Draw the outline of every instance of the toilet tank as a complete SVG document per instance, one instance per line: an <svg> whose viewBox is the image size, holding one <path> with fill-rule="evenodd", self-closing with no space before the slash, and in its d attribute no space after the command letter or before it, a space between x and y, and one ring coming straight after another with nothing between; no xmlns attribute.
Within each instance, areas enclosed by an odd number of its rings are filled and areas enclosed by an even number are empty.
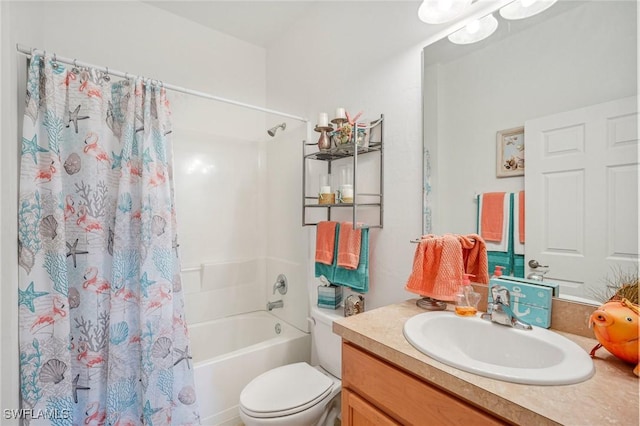
<svg viewBox="0 0 640 426"><path fill-rule="evenodd" d="M333 321L343 317L340 310L329 310L316 307L311 307L311 316L314 320L312 326L312 348L313 352L317 357L317 364L336 377L341 379L341 337L333 333L332 328Z"/></svg>

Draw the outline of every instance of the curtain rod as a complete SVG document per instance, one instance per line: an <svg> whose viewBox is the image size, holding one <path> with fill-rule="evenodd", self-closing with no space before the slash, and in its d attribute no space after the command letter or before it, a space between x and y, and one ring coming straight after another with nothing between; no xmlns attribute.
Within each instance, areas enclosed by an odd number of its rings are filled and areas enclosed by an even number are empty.
<svg viewBox="0 0 640 426"><path fill-rule="evenodd" d="M304 122L310 122L306 118L241 102L212 95L207 93L169 84L162 83L163 87L167 89L207 99L221 102L280 116ZM83 67L93 68L111 75L124 78L131 78L138 76L120 71L111 69L107 67L98 66L70 58L58 56L53 52L55 60L62 63ZM45 51L24 46L17 43L16 48L19 53L30 57L34 54L39 54L44 55Z"/></svg>

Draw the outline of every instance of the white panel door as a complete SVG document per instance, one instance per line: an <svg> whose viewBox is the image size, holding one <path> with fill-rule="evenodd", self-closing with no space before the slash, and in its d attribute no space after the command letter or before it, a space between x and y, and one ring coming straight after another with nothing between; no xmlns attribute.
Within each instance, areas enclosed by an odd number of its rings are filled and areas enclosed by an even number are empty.
<svg viewBox="0 0 640 426"><path fill-rule="evenodd" d="M532 120L525 122L525 203L526 207L525 228L525 268L532 259L550 267L545 277L561 284L561 294L592 298L603 291L598 289L617 267L627 271L637 267L638 259L638 106L636 96Z"/></svg>

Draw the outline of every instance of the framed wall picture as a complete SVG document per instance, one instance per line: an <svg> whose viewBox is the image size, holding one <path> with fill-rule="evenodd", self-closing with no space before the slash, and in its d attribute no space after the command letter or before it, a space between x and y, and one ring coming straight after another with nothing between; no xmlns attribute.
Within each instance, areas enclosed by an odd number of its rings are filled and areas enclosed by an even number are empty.
<svg viewBox="0 0 640 426"><path fill-rule="evenodd" d="M496 177L502 177L523 176L525 167L524 158L525 141L524 140L524 127L520 127L503 130L497 132L497 163Z"/></svg>

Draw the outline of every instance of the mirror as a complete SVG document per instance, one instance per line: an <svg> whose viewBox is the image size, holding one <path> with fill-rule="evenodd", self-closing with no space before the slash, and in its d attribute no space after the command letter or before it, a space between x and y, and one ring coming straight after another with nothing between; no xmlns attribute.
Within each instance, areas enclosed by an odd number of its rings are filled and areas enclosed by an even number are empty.
<svg viewBox="0 0 640 426"><path fill-rule="evenodd" d="M525 176L496 177L497 133L522 126L531 120L637 95L637 6L635 1L560 1L543 13L523 20L509 21L502 18L497 11L493 14L499 22L497 31L485 40L469 45L455 45L445 38L424 48L423 56L424 194L423 233L476 233L477 209L476 194L487 192L517 192L525 189ZM586 285L571 285L570 279L561 283L561 297L593 299L606 292L607 281L615 278L611 269L605 266L599 276L590 276ZM635 150L626 179L635 176L634 191L630 191L630 207L636 220L624 230L634 241L623 257L637 268L637 124L634 139L629 142ZM548 278L565 267L557 259L550 267ZM527 241L534 238L539 230L527 228ZM526 216L530 215L530 202L527 188ZM530 158L526 149L525 174L529 169ZM563 214L560 206L553 214ZM589 261L589 252L584 251L585 260ZM532 270L525 266L525 276ZM600 239L603 245L607 236Z"/></svg>

